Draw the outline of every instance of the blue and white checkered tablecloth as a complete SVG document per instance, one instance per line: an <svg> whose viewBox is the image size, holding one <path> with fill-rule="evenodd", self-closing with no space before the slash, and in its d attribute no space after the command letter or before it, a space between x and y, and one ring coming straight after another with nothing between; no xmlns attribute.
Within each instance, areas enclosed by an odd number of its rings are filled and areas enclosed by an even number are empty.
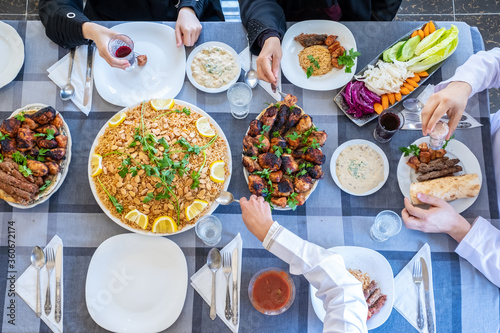
<svg viewBox="0 0 500 333"><path fill-rule="evenodd" d="M0 202L0 299L5 300L0 312L1 332L49 332L47 326L43 324L20 298L15 298L16 325L9 325L6 306L10 303L8 272L14 270L17 277L29 266L29 253L34 245L44 246L56 233L64 240L64 327L66 332L104 332L90 317L86 307L84 289L89 262L96 248L109 237L127 232L106 217L92 196L87 178L87 164L90 147L99 129L120 108L107 103L94 91L92 111L88 117L79 112L72 103L60 101L57 87L48 79L46 69L68 52L48 40L40 21L6 21L17 30L25 42L26 56L24 67L14 81L0 90L0 119L4 119L14 110L24 105L37 102L52 105L62 112L69 125L74 142L72 160L66 181L49 201L31 210L14 209L4 202ZM326 175L305 205L292 212L274 212L275 219L301 237L325 247L348 245L367 247L379 251L387 258L396 275L426 241L431 247L438 332L500 332L500 291L469 264L454 253L456 243L446 235L421 233L403 228L399 235L384 243L373 242L369 236L369 229L376 213L388 208L398 212L403 208L403 197L399 189L395 171L400 155L397 146L406 146L422 135L416 131L401 131L390 143L381 145L389 160L391 172L387 183L377 194L366 197L354 197L341 192L328 173L329 160L336 147L347 140L361 138L373 141L372 132L375 123L359 128L338 110L333 102L335 91L321 92L303 90L292 85L283 77L283 90L297 96L299 103L329 135L324 150L327 156ZM215 213L223 223L222 247L240 231L243 241L241 308L241 332L321 332L322 326L311 306L306 278L294 276L297 293L295 302L287 312L278 316L265 316L256 311L250 303L247 294L247 286L253 274L262 268L272 266L288 269L285 264L262 248L257 239L247 231L241 219L238 205L220 206ZM250 117L245 120L236 120L230 114L226 94L207 94L196 90L187 79L177 98L197 105L209 113L221 126L230 142L234 161L232 180L229 189L236 197L249 195L240 164L242 139L249 122L264 108L264 103L273 100L260 86L254 90ZM470 148L478 158L483 174L483 186L478 199L464 214L471 222L478 214L492 220L495 226L499 226L490 137L488 97L485 92L472 97L466 110L484 125L477 129L458 131L456 137ZM356 38L360 54L359 69L400 36L419 25L414 22L345 22ZM181 315L168 332L228 332L221 319L209 320L209 308L192 288L188 287L187 298ZM460 43L456 52L431 79L434 84L449 77L470 55L484 48L480 33L464 23L455 22L460 30ZM239 23L206 23L198 43L214 40L225 42L240 53L246 45L245 31ZM194 230L171 237L185 252L190 276L204 264L209 249L197 239ZM373 332L415 332L414 328L394 309L388 321ZM16 238L16 260L14 269L7 267L7 223L15 220Z"/></svg>

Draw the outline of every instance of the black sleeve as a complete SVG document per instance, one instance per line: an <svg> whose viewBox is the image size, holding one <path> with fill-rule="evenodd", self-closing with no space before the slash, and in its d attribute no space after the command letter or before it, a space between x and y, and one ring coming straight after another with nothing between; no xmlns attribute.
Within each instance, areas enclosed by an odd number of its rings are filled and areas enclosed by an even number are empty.
<svg viewBox="0 0 500 333"><path fill-rule="evenodd" d="M264 41L263 38L258 38L262 33L266 33L268 37L277 36L281 40L286 30L286 18L283 10L276 0L239 0L240 10L242 22L246 29L248 34L249 43L252 53L259 54Z"/></svg>
<svg viewBox="0 0 500 333"><path fill-rule="evenodd" d="M224 22L224 14L223 16L220 0L180 0L178 10L185 7L191 7L200 21L206 20L211 21L219 20Z"/></svg>
<svg viewBox="0 0 500 333"><path fill-rule="evenodd" d="M39 14L42 22L46 29L46 35L54 42L64 48L70 48L85 44L87 41L83 36L82 27L83 23L90 21L83 13L83 2L80 0L40 0L39 7Z"/></svg>

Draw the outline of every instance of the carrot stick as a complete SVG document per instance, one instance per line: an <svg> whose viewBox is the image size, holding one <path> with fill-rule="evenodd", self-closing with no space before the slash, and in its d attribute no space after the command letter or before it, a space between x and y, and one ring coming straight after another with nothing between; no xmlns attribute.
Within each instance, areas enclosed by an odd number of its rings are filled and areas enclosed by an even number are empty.
<svg viewBox="0 0 500 333"><path fill-rule="evenodd" d="M392 106L395 102L395 97L393 93L388 93L390 94L387 94L389 101L389 102Z"/></svg>
<svg viewBox="0 0 500 333"><path fill-rule="evenodd" d="M387 94L385 94L381 96L381 103L384 109L387 109L389 106L389 100Z"/></svg>
<svg viewBox="0 0 500 333"><path fill-rule="evenodd" d="M418 34L421 38L422 40L425 36L425 35L424 31L420 30L418 30Z"/></svg>
<svg viewBox="0 0 500 333"><path fill-rule="evenodd" d="M414 75L411 79L416 82L419 82L421 80L418 74L414 74Z"/></svg>
<svg viewBox="0 0 500 333"><path fill-rule="evenodd" d="M429 24L426 24L424 30L424 34L426 38L430 33L429 28Z"/></svg>
<svg viewBox="0 0 500 333"><path fill-rule="evenodd" d="M410 84L412 86L416 88L418 88L419 84L418 86L418 82L417 84L413 79L410 78L405 81Z"/></svg>
<svg viewBox="0 0 500 333"><path fill-rule="evenodd" d="M432 33L436 30L434 23L431 21L430 20L428 24L429 26L429 32Z"/></svg>
<svg viewBox="0 0 500 333"><path fill-rule="evenodd" d="M400 93L403 95L407 95L410 94L411 91L405 87L403 87L400 89Z"/></svg>
<svg viewBox="0 0 500 333"><path fill-rule="evenodd" d="M417 34L418 36L418 32L416 29L412 34L410 38L412 38L416 36Z"/></svg>
<svg viewBox="0 0 500 333"><path fill-rule="evenodd" d="M422 72L416 74L420 77L420 78L429 76L429 75L426 71L422 71Z"/></svg>
<svg viewBox="0 0 500 333"><path fill-rule="evenodd" d="M402 98L401 93L396 93L394 94L396 101L401 101Z"/></svg>
<svg viewBox="0 0 500 333"><path fill-rule="evenodd" d="M409 91L413 91L415 88L411 85L410 84L405 82L404 84L403 82L403 86L407 88Z"/></svg>
<svg viewBox="0 0 500 333"><path fill-rule="evenodd" d="M374 103L374 106L373 104L375 112L377 112L379 114L384 110L383 106L379 103Z"/></svg>

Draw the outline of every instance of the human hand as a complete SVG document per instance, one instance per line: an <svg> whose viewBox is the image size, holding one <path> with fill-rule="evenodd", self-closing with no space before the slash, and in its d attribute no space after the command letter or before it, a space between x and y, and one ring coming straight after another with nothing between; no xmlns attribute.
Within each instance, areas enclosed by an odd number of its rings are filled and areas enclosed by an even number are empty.
<svg viewBox="0 0 500 333"><path fill-rule="evenodd" d="M202 29L201 23L199 21L193 9L187 7L183 7L179 12L175 27L175 32L177 47L179 47L183 44L186 46L193 46L198 39Z"/></svg>
<svg viewBox="0 0 500 333"><path fill-rule="evenodd" d="M453 207L442 199L432 196L418 193L417 198L422 202L432 206L427 210L413 206L408 198L403 199L405 207L402 211L402 218L407 228L421 231L427 233L446 233L460 243L471 227L468 221L455 211Z"/></svg>
<svg viewBox="0 0 500 333"><path fill-rule="evenodd" d="M271 37L266 40L258 57L256 61L257 69L258 79L277 85L280 63L282 56L282 51L281 46L280 39L276 37Z"/></svg>
<svg viewBox="0 0 500 333"><path fill-rule="evenodd" d="M244 197L239 200L242 212L242 218L245 224L249 231L253 234L262 242L265 238L269 230L274 222L272 218L271 209L269 204L265 202L263 197L259 197L252 195L249 200Z"/></svg>
<svg viewBox="0 0 500 333"><path fill-rule="evenodd" d="M130 64L127 60L123 59L118 59L114 57L109 53L108 48L108 44L110 39L116 35L118 35L118 33L112 30L97 24L90 22L85 22L82 26L83 36L85 39L89 39L94 41L101 57L112 67L123 69L129 68Z"/></svg>
<svg viewBox="0 0 500 333"><path fill-rule="evenodd" d="M449 132L446 139L449 139L455 130L464 112L470 94L472 89L468 83L460 81L453 81L446 88L430 96L430 97L422 111L422 131L424 136L429 134L434 128L434 127L444 114L447 114L450 119L448 123L449 128Z"/></svg>

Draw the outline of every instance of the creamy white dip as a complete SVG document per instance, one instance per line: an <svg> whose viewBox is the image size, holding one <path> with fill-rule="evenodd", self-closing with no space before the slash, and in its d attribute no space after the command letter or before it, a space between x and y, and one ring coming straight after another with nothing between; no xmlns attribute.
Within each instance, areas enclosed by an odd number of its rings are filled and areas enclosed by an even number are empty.
<svg viewBox="0 0 500 333"><path fill-rule="evenodd" d="M336 174L342 186L350 192L357 194L362 194L376 187L381 182L384 180L384 163L380 154L366 144L361 144L357 145L352 145L344 149L339 155L336 162Z"/></svg>
<svg viewBox="0 0 500 333"><path fill-rule="evenodd" d="M200 51L193 59L191 66L192 76L198 84L208 88L218 88L229 83L239 74L237 65L233 55L227 50L218 46L211 46Z"/></svg>

